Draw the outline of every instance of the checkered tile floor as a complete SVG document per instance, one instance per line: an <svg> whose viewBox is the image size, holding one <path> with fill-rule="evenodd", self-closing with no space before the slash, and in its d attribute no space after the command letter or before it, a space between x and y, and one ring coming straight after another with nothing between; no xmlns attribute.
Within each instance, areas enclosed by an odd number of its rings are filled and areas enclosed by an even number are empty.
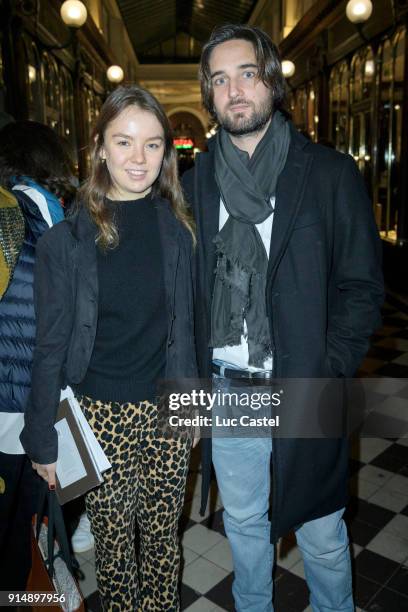
<svg viewBox="0 0 408 612"><path fill-rule="evenodd" d="M352 448L350 463L351 473L350 483L352 496L346 516L351 542L356 606L358 610L370 612L408 612L408 438L394 439L366 438L356 441ZM182 610L188 612L234 611L231 589L233 575L231 554L223 528L221 502L214 484L209 510L205 518L198 514L201 479L198 456L195 451L192 462L181 529L183 556L181 592ZM373 345L360 370L360 376L388 377L406 380L386 381L391 387L388 391L399 398L394 416L408 422L408 314L388 305L384 308L384 326L373 339ZM275 582L275 612L300 612L312 610L308 605L308 591L304 578L303 563L293 535L279 542ZM86 598L87 610L95 612L100 611L94 571L94 557L92 551L78 556L85 579L79 583Z"/></svg>

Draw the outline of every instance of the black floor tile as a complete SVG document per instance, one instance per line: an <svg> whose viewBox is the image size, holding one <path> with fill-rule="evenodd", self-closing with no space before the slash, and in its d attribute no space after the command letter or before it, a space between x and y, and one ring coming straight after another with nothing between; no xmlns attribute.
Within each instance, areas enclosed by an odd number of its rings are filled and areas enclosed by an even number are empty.
<svg viewBox="0 0 408 612"><path fill-rule="evenodd" d="M388 363L373 372L377 376L389 377L394 378L408 378L408 367L400 364L394 363Z"/></svg>
<svg viewBox="0 0 408 612"><path fill-rule="evenodd" d="M380 529L357 519L348 524L348 528L350 536L351 541L354 543L364 547L379 533Z"/></svg>
<svg viewBox="0 0 408 612"><path fill-rule="evenodd" d="M354 562L354 569L356 573L381 585L385 585L387 581L398 569L400 564L379 555L368 550L363 550L356 558Z"/></svg>
<svg viewBox="0 0 408 612"><path fill-rule="evenodd" d="M184 584L180 584L180 604L181 610L184 610L194 603L198 599L201 597L201 594L195 591L195 590Z"/></svg>
<svg viewBox="0 0 408 612"><path fill-rule="evenodd" d="M350 478L360 470L365 464L366 463L357 460L353 458L349 458L349 478Z"/></svg>
<svg viewBox="0 0 408 612"><path fill-rule="evenodd" d="M85 610L88 612L102 612L102 607L99 596L99 592L95 590L95 592L88 596L84 601Z"/></svg>
<svg viewBox="0 0 408 612"><path fill-rule="evenodd" d="M371 602L367 608L367 612L407 612L408 608L408 599L402 595L386 588L381 590Z"/></svg>
<svg viewBox="0 0 408 612"><path fill-rule="evenodd" d="M408 339L408 329L401 329L396 332L392 333L392 337L396 337L404 339Z"/></svg>
<svg viewBox="0 0 408 612"><path fill-rule="evenodd" d="M390 315L383 317L383 320L384 326L391 327L397 327L403 329L408 326L408 321L405 319L397 316Z"/></svg>
<svg viewBox="0 0 408 612"><path fill-rule="evenodd" d="M403 351L395 349L377 346L370 348L367 354L368 357L382 360L387 362L395 359L403 354Z"/></svg>
<svg viewBox="0 0 408 612"><path fill-rule="evenodd" d="M408 465L408 447L401 445L396 443L389 447L374 459L371 462L372 465L394 472L399 472L403 468Z"/></svg>
<svg viewBox="0 0 408 612"><path fill-rule="evenodd" d="M356 606L366 610L368 602L383 588L376 583L361 576L357 574L354 580L354 598ZM390 610L386 612L391 612Z"/></svg>
<svg viewBox="0 0 408 612"><path fill-rule="evenodd" d="M309 602L309 592L306 583L303 579L288 572L281 579L275 582L274 595L274 608L276 612L302 612L307 606Z"/></svg>
<svg viewBox="0 0 408 612"><path fill-rule="evenodd" d="M227 576L207 593L205 593L205 597L219 606L226 609L230 612L235 612L235 608L232 594L232 590L233 574Z"/></svg>
<svg viewBox="0 0 408 612"><path fill-rule="evenodd" d="M351 497L345 513L345 520L350 525L353 521L358 520L378 528L382 528L394 517L396 513L392 511L366 501L355 497Z"/></svg>
<svg viewBox="0 0 408 612"><path fill-rule="evenodd" d="M213 513L206 519L201 523L210 529L216 531L226 537L223 521L222 515L223 513L223 509L219 509Z"/></svg>
<svg viewBox="0 0 408 612"><path fill-rule="evenodd" d="M179 528L178 532L180 536L182 534L186 531L191 527L197 523L193 520L186 516L186 515L182 514L182 515L179 522Z"/></svg>
<svg viewBox="0 0 408 612"><path fill-rule="evenodd" d="M402 565L388 583L387 588L391 589L400 593L407 597L408 597L408 567Z"/></svg>
<svg viewBox="0 0 408 612"><path fill-rule="evenodd" d="M397 397L401 397L407 399L408 399L408 384L400 390L395 394Z"/></svg>

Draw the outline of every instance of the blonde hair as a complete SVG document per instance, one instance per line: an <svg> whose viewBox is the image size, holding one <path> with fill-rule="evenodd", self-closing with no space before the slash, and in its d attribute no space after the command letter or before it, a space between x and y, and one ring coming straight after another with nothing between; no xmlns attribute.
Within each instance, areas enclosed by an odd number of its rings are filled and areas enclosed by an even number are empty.
<svg viewBox="0 0 408 612"><path fill-rule="evenodd" d="M191 234L193 243L195 246L195 225L184 198L178 175L177 154L173 144L173 135L169 121L162 107L155 97L145 89L135 85L117 87L108 97L102 107L94 128L92 136L91 157L91 169L89 178L80 189L78 199L88 210L98 229L97 242L102 249L113 249L119 244L119 237L116 225L111 212L106 205L106 196L112 187L112 181L105 163L101 158L101 152L104 142L104 135L108 126L122 111L133 105L154 115L162 126L164 133L165 150L161 169L158 177L152 187L152 193L167 199L170 203L174 214Z"/></svg>

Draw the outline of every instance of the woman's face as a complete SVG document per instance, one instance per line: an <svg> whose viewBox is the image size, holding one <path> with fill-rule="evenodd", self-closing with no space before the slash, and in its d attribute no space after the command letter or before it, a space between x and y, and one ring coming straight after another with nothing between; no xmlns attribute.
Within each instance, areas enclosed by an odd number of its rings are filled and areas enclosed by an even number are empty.
<svg viewBox="0 0 408 612"><path fill-rule="evenodd" d="M164 130L155 115L134 105L127 108L118 115L108 126L104 134L104 144L101 150L101 158L106 160L106 165L112 181L112 187L107 195L112 200L130 200L142 198L150 192L152 186L160 172L165 149Z"/></svg>

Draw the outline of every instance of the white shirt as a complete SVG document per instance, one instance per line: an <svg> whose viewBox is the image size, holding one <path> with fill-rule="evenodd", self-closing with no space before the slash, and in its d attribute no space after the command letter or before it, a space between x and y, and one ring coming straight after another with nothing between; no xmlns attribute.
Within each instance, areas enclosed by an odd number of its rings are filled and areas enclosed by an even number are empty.
<svg viewBox="0 0 408 612"><path fill-rule="evenodd" d="M241 341L239 345L213 349L213 360L221 360L237 368L252 371L272 370L273 360L272 356L265 360L263 368L258 368L248 365L249 354L248 347L246 323L244 319L244 333L241 337ZM259 233L265 248L268 258L269 258L270 247L274 212L263 222L254 226ZM220 200L219 229L221 230L228 219L229 215L221 198ZM271 200L271 204L274 209L275 203L274 196Z"/></svg>

